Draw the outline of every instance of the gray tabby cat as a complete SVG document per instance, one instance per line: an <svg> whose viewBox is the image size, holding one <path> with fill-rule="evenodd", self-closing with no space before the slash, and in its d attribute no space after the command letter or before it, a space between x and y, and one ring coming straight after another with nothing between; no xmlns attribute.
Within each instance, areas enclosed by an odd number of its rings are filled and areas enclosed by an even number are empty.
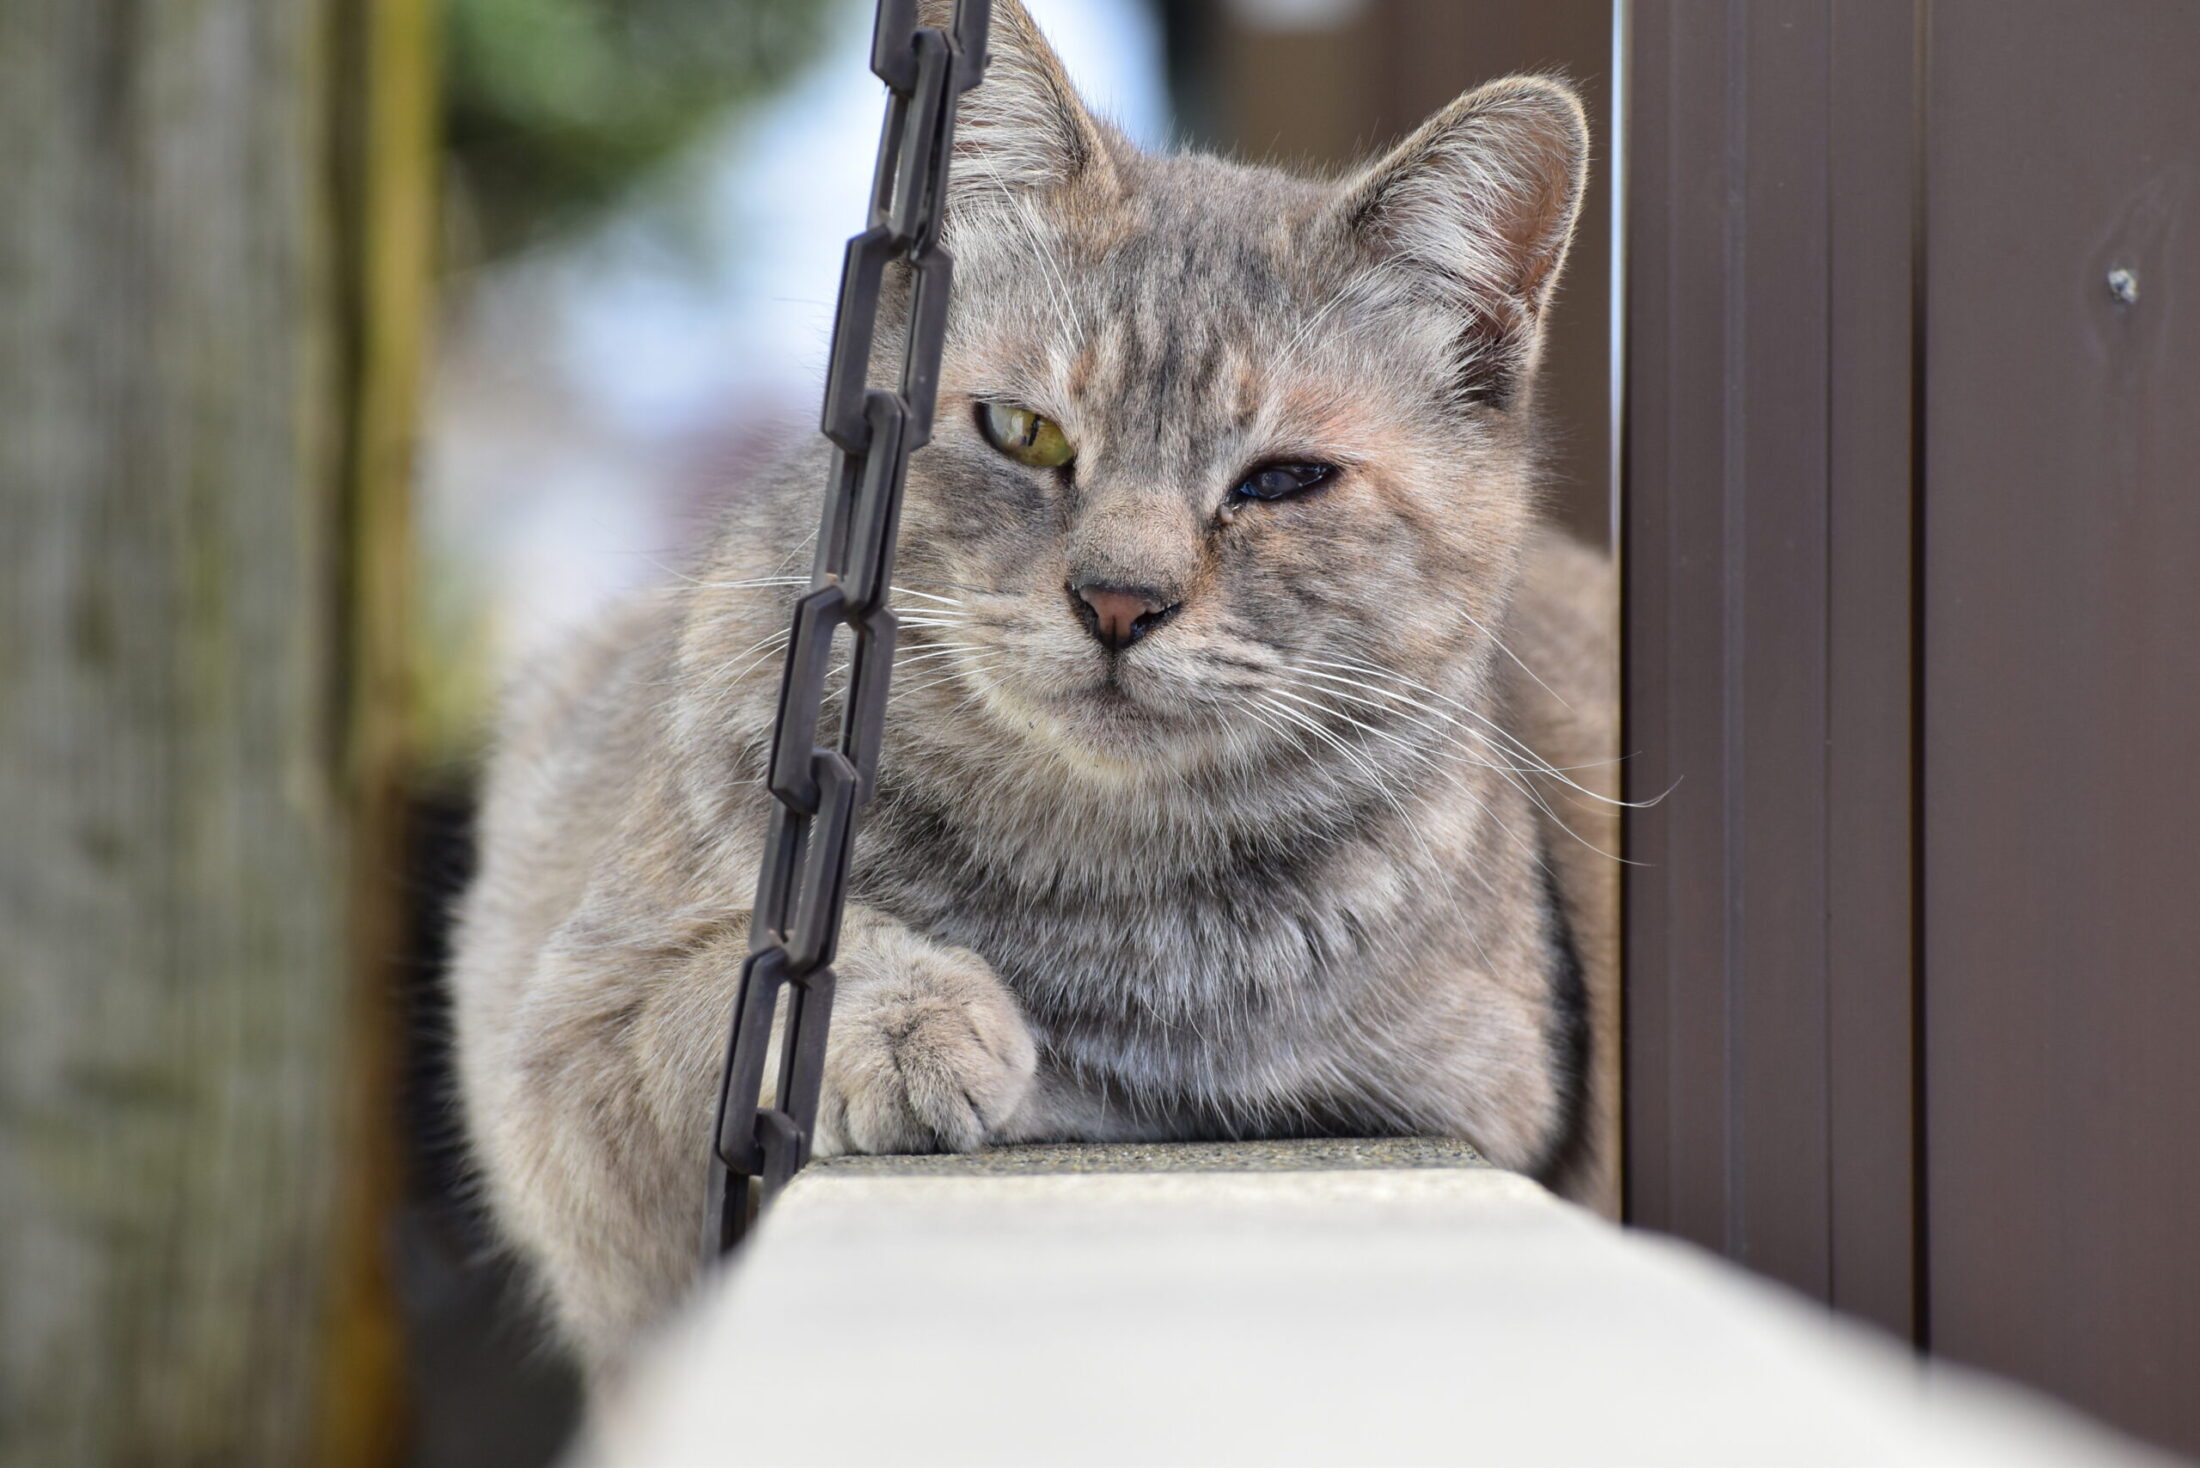
<svg viewBox="0 0 2200 1468"><path fill-rule="evenodd" d="M911 468L897 599L904 627L881 784L856 852L818 1151L967 1150L994 1141L1447 1133L1608 1212L1615 1204L1614 826L1604 794L1615 712L1606 563L1538 527L1533 391L1540 335L1578 209L1587 148L1581 107L1561 83L1516 77L1461 97L1388 157L1339 184L1195 156L1148 156L1086 111L1020 5L997 0L992 70L963 102L948 230L958 267L935 439ZM533 672L511 696L487 786L481 875L467 899L454 981L463 1102L494 1214L541 1276L563 1332L600 1380L696 1277L708 1127L767 806L760 785L788 604L801 580L825 472L821 445L746 490L699 572Z"/></svg>

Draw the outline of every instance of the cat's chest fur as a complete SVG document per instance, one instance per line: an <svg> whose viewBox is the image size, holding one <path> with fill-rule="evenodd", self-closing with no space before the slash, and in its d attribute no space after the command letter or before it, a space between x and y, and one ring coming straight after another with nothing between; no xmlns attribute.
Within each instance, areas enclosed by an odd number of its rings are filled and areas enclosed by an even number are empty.
<svg viewBox="0 0 2200 1468"><path fill-rule="evenodd" d="M856 895L936 941L977 951L1018 997L1055 1064L1097 1085L1223 1111L1310 1087L1346 1011L1391 973L1427 924L1431 895L1383 845L1372 826L1293 831L1284 840L1224 845L1206 860L1155 860L1142 872L1137 844L1098 840L1091 852L1021 845L926 800L888 792L868 823L854 881Z"/></svg>

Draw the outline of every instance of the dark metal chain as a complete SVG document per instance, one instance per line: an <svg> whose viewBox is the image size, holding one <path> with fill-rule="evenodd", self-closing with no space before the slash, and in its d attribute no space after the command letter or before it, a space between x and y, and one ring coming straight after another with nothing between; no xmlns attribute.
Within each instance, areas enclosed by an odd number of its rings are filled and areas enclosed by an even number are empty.
<svg viewBox="0 0 2200 1468"><path fill-rule="evenodd" d="M705 1253L712 1260L741 1239L761 1206L809 1159L834 989L833 968L857 814L873 793L897 623L887 603L908 456L930 438L953 262L940 243L956 98L982 79L991 0L956 0L949 31L916 27L916 0L879 0L870 67L890 89L866 230L847 245L821 425L835 452L810 589L795 605L766 779L773 801L754 906L750 952L741 971L714 1129ZM912 293L898 388L867 385L886 267L898 259L909 266ZM828 748L817 744L837 630L851 632L838 733ZM774 1106L759 1105L773 1018L786 994Z"/></svg>

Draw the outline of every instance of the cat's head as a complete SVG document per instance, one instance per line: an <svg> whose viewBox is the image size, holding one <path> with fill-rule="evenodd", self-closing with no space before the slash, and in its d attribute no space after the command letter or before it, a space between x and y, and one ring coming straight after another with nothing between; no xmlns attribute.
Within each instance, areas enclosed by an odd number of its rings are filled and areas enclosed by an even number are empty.
<svg viewBox="0 0 2200 1468"><path fill-rule="evenodd" d="M1463 95L1383 159L1340 181L1313 181L1206 157L1147 155L1086 109L1020 4L996 0L990 72L960 104L947 239L957 263L934 441L914 461L902 537L908 655L901 678L929 702L1093 766L1121 771L1253 758L1340 709L1376 723L1388 702L1342 703L1370 666L1454 694L1489 666L1489 627L1500 614L1534 510L1533 394L1539 339L1578 209L1587 154L1584 115L1572 91L1551 79L1511 78Z"/></svg>

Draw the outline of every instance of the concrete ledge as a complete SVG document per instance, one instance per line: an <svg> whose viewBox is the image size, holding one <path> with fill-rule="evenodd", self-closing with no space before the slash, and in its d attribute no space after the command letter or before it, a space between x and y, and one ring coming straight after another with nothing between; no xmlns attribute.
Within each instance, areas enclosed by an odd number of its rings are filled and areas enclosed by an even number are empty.
<svg viewBox="0 0 2200 1468"><path fill-rule="evenodd" d="M1613 1228L1448 1143L1323 1143L1009 1150L967 1158L852 1159L814 1166L788 1191L736 1268L714 1285L601 1422L593 1460L612 1468L720 1463L1065 1464L1155 1463L2104 1464L2161 1461L2059 1409L1963 1373L1921 1367L1905 1352L1687 1246Z"/></svg>
<svg viewBox="0 0 2200 1468"><path fill-rule="evenodd" d="M1058 1144L999 1147L969 1154L846 1156L814 1162L804 1176L802 1184L854 1176L926 1177L1143 1173L1290 1172L1387 1169L1484 1168L1492 1166L1466 1143L1439 1139L1326 1139L1213 1143L1116 1144L1101 1146Z"/></svg>

